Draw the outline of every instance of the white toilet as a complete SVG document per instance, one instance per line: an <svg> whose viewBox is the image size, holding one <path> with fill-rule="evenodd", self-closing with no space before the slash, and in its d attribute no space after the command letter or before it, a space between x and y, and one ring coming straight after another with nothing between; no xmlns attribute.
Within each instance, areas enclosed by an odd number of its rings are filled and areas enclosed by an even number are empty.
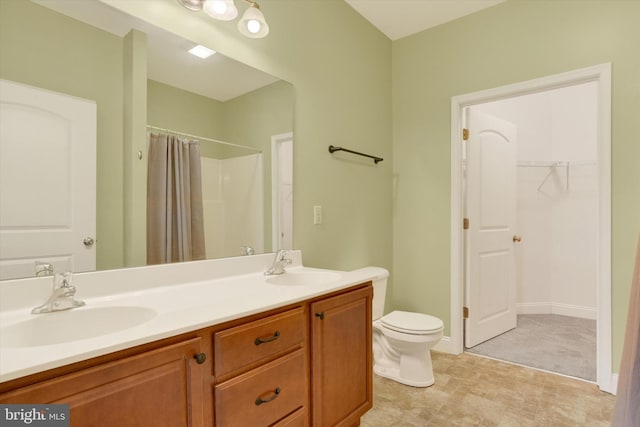
<svg viewBox="0 0 640 427"><path fill-rule="evenodd" d="M374 267L364 268L370 276L375 276L372 280L374 291L372 314L373 320L373 338L374 372L379 375L396 381L400 383L416 387L428 387L434 383L434 379L430 349L442 339L444 326L441 319L425 314L401 311L395 311L383 316L387 285L388 271L382 268Z"/></svg>

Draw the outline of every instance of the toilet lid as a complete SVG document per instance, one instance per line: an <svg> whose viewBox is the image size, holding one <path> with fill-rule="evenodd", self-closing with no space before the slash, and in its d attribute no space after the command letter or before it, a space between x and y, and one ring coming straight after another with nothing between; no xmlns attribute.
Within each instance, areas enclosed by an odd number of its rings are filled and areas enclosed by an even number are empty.
<svg viewBox="0 0 640 427"><path fill-rule="evenodd" d="M382 317L381 322L384 326L392 330L413 334L425 334L438 331L443 328L444 325L441 319L425 314L401 311L394 311Z"/></svg>

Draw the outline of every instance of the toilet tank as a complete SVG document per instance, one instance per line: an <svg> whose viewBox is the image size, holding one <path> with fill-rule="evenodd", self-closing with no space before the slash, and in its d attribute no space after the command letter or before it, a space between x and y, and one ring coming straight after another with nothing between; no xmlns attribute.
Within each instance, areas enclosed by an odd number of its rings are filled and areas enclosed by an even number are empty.
<svg viewBox="0 0 640 427"><path fill-rule="evenodd" d="M366 275L371 278L373 285L372 319L375 320L383 316L386 296L387 285L387 281L389 274L388 270L383 268L370 266L355 271Z"/></svg>

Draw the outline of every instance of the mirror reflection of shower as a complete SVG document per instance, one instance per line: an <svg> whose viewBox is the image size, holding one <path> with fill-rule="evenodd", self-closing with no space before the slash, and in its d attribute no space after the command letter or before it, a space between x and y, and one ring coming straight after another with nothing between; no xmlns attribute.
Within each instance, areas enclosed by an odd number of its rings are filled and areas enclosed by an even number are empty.
<svg viewBox="0 0 640 427"><path fill-rule="evenodd" d="M246 248L251 248L256 253L264 253L264 233L263 156L261 152L251 147L229 146L214 142L201 143L202 153L201 160L205 242L207 258L231 257L245 254Z"/></svg>

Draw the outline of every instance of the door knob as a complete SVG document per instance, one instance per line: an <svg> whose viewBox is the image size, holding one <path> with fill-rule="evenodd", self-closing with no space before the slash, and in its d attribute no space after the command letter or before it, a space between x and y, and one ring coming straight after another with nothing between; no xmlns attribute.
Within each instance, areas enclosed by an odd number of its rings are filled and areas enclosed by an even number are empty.
<svg viewBox="0 0 640 427"><path fill-rule="evenodd" d="M519 235L514 235L512 239L514 243L515 242L517 243L521 242L521 236Z"/></svg>
<svg viewBox="0 0 640 427"><path fill-rule="evenodd" d="M85 237L83 240L83 244L87 247L92 247L95 242L95 240L91 237Z"/></svg>

